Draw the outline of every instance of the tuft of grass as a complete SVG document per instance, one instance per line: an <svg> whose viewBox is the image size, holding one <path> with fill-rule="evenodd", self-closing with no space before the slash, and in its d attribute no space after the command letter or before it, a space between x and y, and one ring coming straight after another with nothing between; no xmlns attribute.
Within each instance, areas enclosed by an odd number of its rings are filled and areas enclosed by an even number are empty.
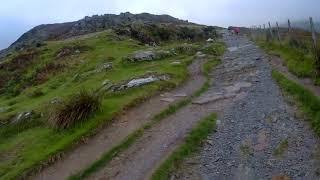
<svg viewBox="0 0 320 180"><path fill-rule="evenodd" d="M201 50L206 54L215 56L219 56L223 54L225 51L226 47L224 43L222 42L218 42L208 45Z"/></svg>
<svg viewBox="0 0 320 180"><path fill-rule="evenodd" d="M37 88L35 89L29 93L28 92L28 96L32 98L36 98L44 95L45 93L41 90L43 89Z"/></svg>
<svg viewBox="0 0 320 180"><path fill-rule="evenodd" d="M284 76L284 75L277 71L273 70L272 73L273 78L277 81L279 85L285 93L291 96L292 96L299 106L299 107L308 117L309 118L314 129L317 134L320 135L320 101L319 97L315 96L313 93L302 86L290 80Z"/></svg>
<svg viewBox="0 0 320 180"><path fill-rule="evenodd" d="M101 99L99 95L94 92L90 92L83 90L80 91L80 92L68 98L67 101L57 105L51 114L49 118L49 122L56 128L61 129L65 129L70 127L77 123L87 119L88 117L98 110L101 106Z"/></svg>
<svg viewBox="0 0 320 180"><path fill-rule="evenodd" d="M197 151L202 144L203 144L203 140L213 131L215 127L216 115L213 113L199 122L199 123L191 132L186 138L184 143L176 149L160 167L156 170L152 176L151 180L165 180L170 179L170 175L175 169L179 168L179 166L184 159L192 154Z"/></svg>
<svg viewBox="0 0 320 180"><path fill-rule="evenodd" d="M215 56L215 58L209 59L203 66L203 73L207 76L209 76L209 74L214 67L221 63L220 59L219 61Z"/></svg>
<svg viewBox="0 0 320 180"><path fill-rule="evenodd" d="M283 155L288 148L289 147L289 143L287 139L284 139L286 140L281 141L274 151L273 150L273 155L279 157Z"/></svg>
<svg viewBox="0 0 320 180"><path fill-rule="evenodd" d="M240 149L242 153L244 156L248 156L253 154L252 149L249 145L244 145L244 144L240 146Z"/></svg>

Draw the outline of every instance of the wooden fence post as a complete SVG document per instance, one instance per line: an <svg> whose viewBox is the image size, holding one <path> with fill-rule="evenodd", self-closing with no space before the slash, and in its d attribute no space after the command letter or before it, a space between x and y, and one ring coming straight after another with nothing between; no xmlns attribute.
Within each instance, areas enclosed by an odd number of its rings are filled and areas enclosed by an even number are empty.
<svg viewBox="0 0 320 180"><path fill-rule="evenodd" d="M318 54L319 52L317 50L317 41L316 34L313 21L312 17L309 18L310 22L310 26L312 35L313 43L314 53L316 68L316 76L319 76L320 74L320 57L319 57L320 55Z"/></svg>
<svg viewBox="0 0 320 180"><path fill-rule="evenodd" d="M314 47L317 47L317 41L316 34L313 21L312 17L310 17L310 24L312 35L313 43Z"/></svg>
<svg viewBox="0 0 320 180"><path fill-rule="evenodd" d="M277 30L278 41L281 42L280 35L280 30L278 22L276 22Z"/></svg>
<svg viewBox="0 0 320 180"><path fill-rule="evenodd" d="M288 19L288 33L290 37L291 35L292 31L290 19Z"/></svg>
<svg viewBox="0 0 320 180"><path fill-rule="evenodd" d="M273 34L271 26L271 24L272 23L268 22L270 35L272 40L273 40Z"/></svg>
<svg viewBox="0 0 320 180"><path fill-rule="evenodd" d="M266 39L267 39L266 26L267 25L263 24L263 31L265 38Z"/></svg>

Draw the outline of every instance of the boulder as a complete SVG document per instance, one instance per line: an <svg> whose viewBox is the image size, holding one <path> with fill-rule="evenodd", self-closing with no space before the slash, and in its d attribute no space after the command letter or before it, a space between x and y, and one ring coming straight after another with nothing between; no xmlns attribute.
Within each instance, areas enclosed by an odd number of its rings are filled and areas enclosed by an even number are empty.
<svg viewBox="0 0 320 180"><path fill-rule="evenodd" d="M169 64L173 65L179 65L183 64L179 61L175 61Z"/></svg>
<svg viewBox="0 0 320 180"><path fill-rule="evenodd" d="M96 72L99 73L105 71L107 71L113 68L112 64L110 63L104 63L102 64L98 66L97 65Z"/></svg>
<svg viewBox="0 0 320 180"><path fill-rule="evenodd" d="M0 107L0 113L4 113L8 111L9 108L5 107Z"/></svg>
<svg viewBox="0 0 320 180"><path fill-rule="evenodd" d="M138 51L127 57L124 59L130 62L150 61L163 59L169 57L170 57L174 55L175 54L169 51L162 50L156 51L148 50L146 51Z"/></svg>
<svg viewBox="0 0 320 180"><path fill-rule="evenodd" d="M156 56L155 52L151 51L139 51L141 52L137 52L133 55L132 60L135 61L150 61L155 59L156 57Z"/></svg>
<svg viewBox="0 0 320 180"><path fill-rule="evenodd" d="M18 114L11 122L12 124L16 124L26 121L31 120L34 115L34 111L26 111L28 112L23 112Z"/></svg>
<svg viewBox="0 0 320 180"><path fill-rule="evenodd" d="M136 79L134 79L128 82L126 86L129 88L142 86L143 85L147 84L157 81L161 80L159 78L150 76L151 77Z"/></svg>
<svg viewBox="0 0 320 180"><path fill-rule="evenodd" d="M199 50L196 54L196 55L198 58L202 58L206 56L205 54L204 54L200 51Z"/></svg>
<svg viewBox="0 0 320 180"><path fill-rule="evenodd" d="M136 78L129 81L123 84L117 85L110 88L108 88L112 90L113 91L120 91L131 88L135 87L139 87L145 85L158 81L164 81L169 79L170 78L166 75L157 75L159 76L154 75L150 75L150 76L142 78Z"/></svg>
<svg viewBox="0 0 320 180"><path fill-rule="evenodd" d="M100 88L104 91L107 91L111 89L113 87L113 83L109 80L107 79L102 82L102 87Z"/></svg>
<svg viewBox="0 0 320 180"><path fill-rule="evenodd" d="M60 104L64 101L62 99L58 97L54 97L50 102L50 104Z"/></svg>
<svg viewBox="0 0 320 180"><path fill-rule="evenodd" d="M206 41L209 42L214 42L214 39L210 38Z"/></svg>

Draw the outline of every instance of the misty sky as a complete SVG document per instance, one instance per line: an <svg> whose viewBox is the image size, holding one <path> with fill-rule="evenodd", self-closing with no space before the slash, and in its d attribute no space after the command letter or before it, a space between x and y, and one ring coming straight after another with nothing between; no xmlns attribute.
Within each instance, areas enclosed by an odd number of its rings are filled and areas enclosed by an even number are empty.
<svg viewBox="0 0 320 180"><path fill-rule="evenodd" d="M230 25L245 26L257 25L265 23L268 21L283 21L288 18L295 19L306 19L310 16L313 16L315 20L320 20L320 0L5 0L1 2L0 11L0 50L8 46L26 31L35 26L41 24L45 24L70 21L74 21L89 15L113 13L118 14L122 12L127 12L136 13L147 12L157 14L168 14L183 19L198 23L209 25L216 25L225 27Z"/></svg>

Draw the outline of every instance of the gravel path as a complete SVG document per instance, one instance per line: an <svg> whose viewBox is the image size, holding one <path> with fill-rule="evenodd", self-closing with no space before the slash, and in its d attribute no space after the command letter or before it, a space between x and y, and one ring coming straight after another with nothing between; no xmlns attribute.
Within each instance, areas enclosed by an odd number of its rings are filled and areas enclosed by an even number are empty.
<svg viewBox="0 0 320 180"><path fill-rule="evenodd" d="M219 114L219 119L217 123L217 131L208 137L207 142L198 154L184 162L181 169L172 175L172 179L239 179L243 180L270 179L320 179L320 161L319 139L313 132L306 121L295 113L296 108L282 95L280 89L272 79L271 74L271 68L268 63L268 59L266 55L255 46L244 38L225 35L224 39L229 47L229 51L224 58L223 63L215 73L215 89L220 88L225 86L225 84L241 82L251 83L252 86L247 86L247 93L240 99L233 102L231 106Z"/></svg>

